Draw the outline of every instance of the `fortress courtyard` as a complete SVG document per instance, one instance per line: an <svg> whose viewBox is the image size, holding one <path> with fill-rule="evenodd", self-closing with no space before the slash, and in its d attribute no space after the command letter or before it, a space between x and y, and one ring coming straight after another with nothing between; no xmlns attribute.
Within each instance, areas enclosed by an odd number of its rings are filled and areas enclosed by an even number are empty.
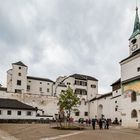
<svg viewBox="0 0 140 140"><path fill-rule="evenodd" d="M111 126L109 130L104 130L106 129L100 130L99 129L97 125L96 130L92 130L92 128L90 127L86 127L86 130L74 131L76 130L71 131L67 130L60 130L52 129L50 124L0 124L0 140L139 140L140 138L140 130L138 129L130 129L122 128L119 126Z"/></svg>

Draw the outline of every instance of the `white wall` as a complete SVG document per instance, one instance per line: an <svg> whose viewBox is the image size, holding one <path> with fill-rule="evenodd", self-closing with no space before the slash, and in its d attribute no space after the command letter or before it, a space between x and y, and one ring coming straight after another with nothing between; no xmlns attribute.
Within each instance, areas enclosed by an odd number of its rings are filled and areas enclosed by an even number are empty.
<svg viewBox="0 0 140 140"><path fill-rule="evenodd" d="M53 94L53 82L51 82L39 80L29 79L28 77L27 82L27 86L28 84L30 86L30 90L27 90L27 93L36 94L47 95L52 96ZM40 88L42 88L42 91L40 91ZM49 91L46 90L49 89Z"/></svg>
<svg viewBox="0 0 140 140"><path fill-rule="evenodd" d="M140 54L136 56L134 56L134 58L129 59L131 60L126 60L126 62L122 62L121 65L121 81L123 81L137 76L140 75L140 70L138 73L137 68L140 67Z"/></svg>
<svg viewBox="0 0 140 140"><path fill-rule="evenodd" d="M10 92L15 92L15 89L18 89L22 91L22 93L25 93L26 92L27 84L27 67L18 65L12 64L12 69L7 72L7 91ZM21 85L17 85L17 80L21 80ZM21 73L21 76L18 75L18 73ZM21 69L18 68L21 67Z"/></svg>
<svg viewBox="0 0 140 140"><path fill-rule="evenodd" d="M122 126L127 127L133 127L138 128L138 123L140 123L140 110L139 105L140 107L140 96L137 96L137 101L133 102L131 102L131 97L124 98L123 96L122 112ZM137 112L138 116L137 118L131 118L131 113L134 108Z"/></svg>
<svg viewBox="0 0 140 140"><path fill-rule="evenodd" d="M36 117L36 111L28 110L22 110L18 109L20 110L8 109L0 109L2 114L0 114L0 119L35 119ZM29 116L27 115L27 111L31 111L32 113L31 114L33 115ZM9 110L13 113L11 115L7 115L7 111ZM17 115L17 111L21 111L21 115Z"/></svg>

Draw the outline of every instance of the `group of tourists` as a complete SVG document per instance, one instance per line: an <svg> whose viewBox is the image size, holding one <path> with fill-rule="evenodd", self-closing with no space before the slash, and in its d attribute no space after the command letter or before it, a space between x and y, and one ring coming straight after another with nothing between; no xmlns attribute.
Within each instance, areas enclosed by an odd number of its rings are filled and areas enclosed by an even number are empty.
<svg viewBox="0 0 140 140"><path fill-rule="evenodd" d="M98 119L94 118L92 119L88 119L84 120L83 118L80 118L78 122L81 124L84 124L85 121L86 126L91 126L91 124L94 131L96 127L94 126L98 125L99 127L99 129L109 129L109 124L110 126L111 120L109 119L104 119L106 118Z"/></svg>
<svg viewBox="0 0 140 140"><path fill-rule="evenodd" d="M110 119L106 119L104 118L103 119L99 119L99 120L96 119L92 119L92 126L94 131L95 129L96 124L99 125L100 130L101 129L109 129L110 121Z"/></svg>

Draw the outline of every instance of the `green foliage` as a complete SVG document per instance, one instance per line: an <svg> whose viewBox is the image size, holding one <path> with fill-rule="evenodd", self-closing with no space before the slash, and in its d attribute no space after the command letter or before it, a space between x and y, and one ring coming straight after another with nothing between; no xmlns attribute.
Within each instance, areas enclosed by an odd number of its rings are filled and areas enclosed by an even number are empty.
<svg viewBox="0 0 140 140"><path fill-rule="evenodd" d="M70 117L71 113L71 111L74 111L75 109L75 108L79 102L80 100L70 87L67 87L69 88L65 91L61 92L60 96L59 94L59 99L58 104L60 108L61 111L62 109L66 111L64 112L66 112L68 117Z"/></svg>

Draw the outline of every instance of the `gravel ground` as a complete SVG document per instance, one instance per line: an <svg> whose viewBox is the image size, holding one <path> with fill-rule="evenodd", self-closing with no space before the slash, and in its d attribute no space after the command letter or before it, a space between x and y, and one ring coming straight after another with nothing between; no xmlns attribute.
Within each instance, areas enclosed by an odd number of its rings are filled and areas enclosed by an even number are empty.
<svg viewBox="0 0 140 140"><path fill-rule="evenodd" d="M50 125L48 124L0 124L0 140L140 140L140 130L138 129L124 129L118 126L119 127L112 127L108 130L99 130L97 127L96 130L92 130L91 127L87 127L87 129L85 130L78 131L60 130L52 129Z"/></svg>

